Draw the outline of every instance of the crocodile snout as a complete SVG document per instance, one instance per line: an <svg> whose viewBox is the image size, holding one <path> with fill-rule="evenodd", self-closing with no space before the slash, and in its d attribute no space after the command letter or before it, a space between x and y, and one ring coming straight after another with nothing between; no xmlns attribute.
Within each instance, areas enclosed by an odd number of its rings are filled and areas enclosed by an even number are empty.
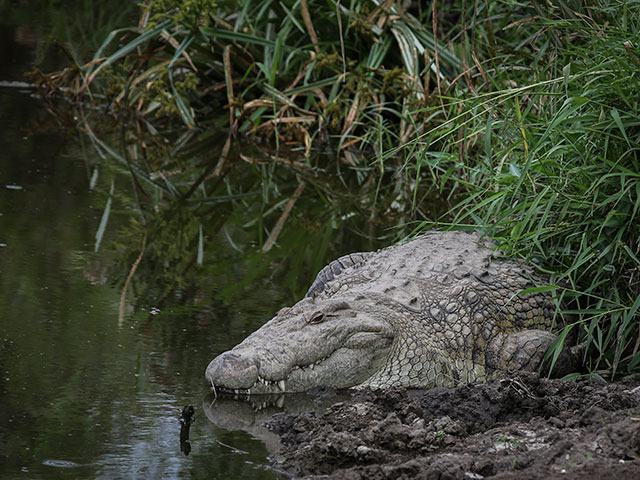
<svg viewBox="0 0 640 480"><path fill-rule="evenodd" d="M256 382L258 375L258 365L256 360L250 356L239 354L233 351L227 351L212 360L208 366L205 375L208 381L216 386L232 389L244 389L249 388Z"/></svg>

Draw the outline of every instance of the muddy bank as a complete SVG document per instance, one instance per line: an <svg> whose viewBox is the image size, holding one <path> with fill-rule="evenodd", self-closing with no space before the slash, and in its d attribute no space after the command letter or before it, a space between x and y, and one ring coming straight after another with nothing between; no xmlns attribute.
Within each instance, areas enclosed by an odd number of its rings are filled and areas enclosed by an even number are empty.
<svg viewBox="0 0 640 480"><path fill-rule="evenodd" d="M533 374L482 384L449 389L439 388L424 392L397 390L383 392L361 391L348 400L331 406L324 414L277 414L266 424L270 430L279 434L284 446L277 457L276 466L297 476L339 479L406 479L557 478L601 478L615 476L615 480L640 479L640 376L628 377L620 382L609 384L596 380L574 382L540 379Z"/></svg>

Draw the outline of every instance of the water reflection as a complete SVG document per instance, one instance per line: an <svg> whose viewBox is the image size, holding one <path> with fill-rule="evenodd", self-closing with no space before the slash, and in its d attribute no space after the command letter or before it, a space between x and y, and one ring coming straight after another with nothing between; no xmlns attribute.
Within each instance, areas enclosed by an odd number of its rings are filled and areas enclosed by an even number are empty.
<svg viewBox="0 0 640 480"><path fill-rule="evenodd" d="M296 393L234 396L209 394L202 400L202 408L208 420L213 424L220 428L231 431L243 431L262 442L271 456L277 455L281 445L278 436L263 425L278 413L298 414L304 412L314 412L318 415L322 414L328 407L338 402L343 401L351 397L351 393L317 389L319 390L303 393Z"/></svg>
<svg viewBox="0 0 640 480"><path fill-rule="evenodd" d="M192 449L188 458L180 450L180 409L186 404L199 405L208 388L202 374L211 356L225 350L265 320L265 311L277 308L263 298L237 305L215 298L207 287L183 301L167 301L153 316L145 306L130 314L121 329L116 322L121 291L117 283L121 274L114 257L107 249L93 254L96 233L104 206L104 197L90 191L93 155L76 131L59 124L22 86L0 88L0 128L4 134L0 155L0 411L0 478L76 479L81 478L275 478L274 474L261 467L268 464L264 445L245 434L215 430L198 411L190 433ZM21 53L0 63L11 68L3 71L0 80L19 80L46 49L43 38L49 38L48 22L57 23L28 3L0 4L0 33L3 39L26 38L12 21L43 22L27 30L38 33L29 44L5 45L1 53ZM103 242L110 243L126 218L117 214L112 217ZM225 443L242 445L243 454L234 453L216 443L218 437ZM56 63L55 55L44 62L51 71ZM40 49L38 54L25 50L30 45ZM75 9L74 16L80 20L83 14ZM236 262L229 261L231 272Z"/></svg>

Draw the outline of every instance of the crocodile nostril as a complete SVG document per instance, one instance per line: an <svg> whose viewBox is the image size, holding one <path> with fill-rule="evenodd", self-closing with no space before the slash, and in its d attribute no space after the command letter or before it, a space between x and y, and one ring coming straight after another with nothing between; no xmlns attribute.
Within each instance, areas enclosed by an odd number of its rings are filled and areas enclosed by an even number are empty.
<svg viewBox="0 0 640 480"><path fill-rule="evenodd" d="M251 359L246 356L240 355L230 351L222 354L212 361L210 364L219 368L238 370L244 370L255 366L255 363Z"/></svg>
<svg viewBox="0 0 640 480"><path fill-rule="evenodd" d="M237 354L230 351L222 354L218 357L222 363L232 365L235 363L242 363L243 361L243 357Z"/></svg>

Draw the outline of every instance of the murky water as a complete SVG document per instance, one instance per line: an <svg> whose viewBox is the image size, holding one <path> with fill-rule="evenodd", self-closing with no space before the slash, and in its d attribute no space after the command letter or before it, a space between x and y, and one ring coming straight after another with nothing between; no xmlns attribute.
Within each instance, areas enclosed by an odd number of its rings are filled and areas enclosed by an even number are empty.
<svg viewBox="0 0 640 480"><path fill-rule="evenodd" d="M284 289L279 282L288 275L274 275L272 265L247 279L251 265L238 251L238 234L235 245L221 237L213 239L216 265L202 271L201 290L159 301L152 295L134 310L129 308L123 321L118 320L124 273L116 270L116 254L107 247L128 218L113 212L99 253L95 253L96 237L106 198L91 188L93 152L77 131L58 124L27 89L0 86L0 128L3 143L0 154L0 405L0 479L114 478L167 478L250 479L277 478L266 457L278 446L275 437L259 427L278 408L318 408L318 403L304 397L254 404L223 401L213 403L202 374L211 358L236 344L294 298L291 277ZM50 37L77 38L84 17L97 21L92 2L55 5L45 2L0 4L0 35L3 40L0 81L20 81L35 62L48 71L63 65L60 53L47 47ZM188 455L181 451L179 414L185 404L196 408ZM305 276L293 290L303 291L309 279ZM246 219L236 218L238 231ZM89 28L98 40L101 31ZM59 8L71 8L65 17ZM278 263L275 255L268 261Z"/></svg>
<svg viewBox="0 0 640 480"><path fill-rule="evenodd" d="M0 478L174 478L196 476L207 478L270 478L275 475L265 469L267 451L263 444L245 433L225 431L212 425L199 407L191 431L192 450L187 458L180 450L178 417L182 406L190 404L200 407L208 389L203 379L204 367L213 356L241 339L274 311L269 299L248 300L226 312L222 303L207 307L225 319L219 323L188 309L175 314L170 306L152 313L141 311L118 326L120 290L106 283L111 260L93 252L96 234L102 211L91 207L97 196L90 191L83 153L64 140L65 132L51 127L46 131L28 131L23 127L39 115L39 104L24 93L3 89L0 94L5 145L0 154L0 421Z"/></svg>

